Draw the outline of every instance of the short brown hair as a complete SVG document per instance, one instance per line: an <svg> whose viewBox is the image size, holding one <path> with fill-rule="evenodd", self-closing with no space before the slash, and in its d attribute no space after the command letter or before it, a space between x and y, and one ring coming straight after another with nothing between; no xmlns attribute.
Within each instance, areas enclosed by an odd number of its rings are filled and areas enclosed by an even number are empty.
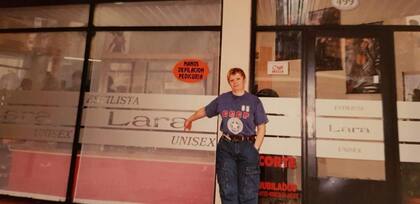
<svg viewBox="0 0 420 204"><path fill-rule="evenodd" d="M238 73L245 79L246 77L244 71L240 68L234 67L236 68L232 68L228 71L227 75L227 79L229 83L229 77L232 75L234 75Z"/></svg>

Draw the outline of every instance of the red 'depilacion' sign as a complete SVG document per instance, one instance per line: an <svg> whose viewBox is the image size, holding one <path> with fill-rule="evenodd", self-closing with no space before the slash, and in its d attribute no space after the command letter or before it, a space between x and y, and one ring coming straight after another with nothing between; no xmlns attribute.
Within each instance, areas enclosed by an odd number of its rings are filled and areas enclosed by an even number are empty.
<svg viewBox="0 0 420 204"><path fill-rule="evenodd" d="M184 59L178 62L177 62L172 71L174 75L177 79L185 82L192 83L198 82L206 78L208 74L209 70L207 63L203 62L202 60L196 59Z"/></svg>

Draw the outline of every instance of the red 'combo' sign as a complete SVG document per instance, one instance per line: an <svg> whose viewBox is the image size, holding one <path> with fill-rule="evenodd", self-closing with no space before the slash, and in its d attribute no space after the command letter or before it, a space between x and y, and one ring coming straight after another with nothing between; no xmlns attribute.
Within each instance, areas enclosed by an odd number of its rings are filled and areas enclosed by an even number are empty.
<svg viewBox="0 0 420 204"><path fill-rule="evenodd" d="M180 61L174 66L174 67L172 71L175 77L180 80L185 82L192 83L198 82L206 78L208 74L209 70L208 65L204 62L202 60L196 59L184 59Z"/></svg>

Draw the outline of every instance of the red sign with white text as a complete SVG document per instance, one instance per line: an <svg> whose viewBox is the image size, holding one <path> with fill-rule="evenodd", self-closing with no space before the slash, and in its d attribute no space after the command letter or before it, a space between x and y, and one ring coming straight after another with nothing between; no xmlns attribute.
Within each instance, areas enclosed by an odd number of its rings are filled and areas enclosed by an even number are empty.
<svg viewBox="0 0 420 204"><path fill-rule="evenodd" d="M281 200L286 199L295 200L300 198L300 193L298 189L298 185L293 180L289 180L288 175L292 171L296 171L297 169L296 158L292 156L280 155L273 155L261 154L260 157L261 179L259 189L259 196L262 203L275 203Z"/></svg>

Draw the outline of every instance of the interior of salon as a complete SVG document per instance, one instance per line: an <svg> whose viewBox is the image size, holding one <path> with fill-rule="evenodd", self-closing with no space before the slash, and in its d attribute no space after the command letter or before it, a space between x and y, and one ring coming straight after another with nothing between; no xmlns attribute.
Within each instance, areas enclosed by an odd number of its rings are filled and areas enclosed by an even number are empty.
<svg viewBox="0 0 420 204"><path fill-rule="evenodd" d="M268 121L263 143L259 151L259 174L258 204L420 204L420 78L420 0L125 0L2 0L0 4L0 203L18 204L35 203L119 203L123 204L140 203L158 204L179 203L222 204L216 172L216 147L223 134L220 129L221 115L196 121L189 131L185 131L184 123L190 115L231 89L226 77L229 69L236 67L245 70L245 90L258 97L264 107Z"/></svg>

